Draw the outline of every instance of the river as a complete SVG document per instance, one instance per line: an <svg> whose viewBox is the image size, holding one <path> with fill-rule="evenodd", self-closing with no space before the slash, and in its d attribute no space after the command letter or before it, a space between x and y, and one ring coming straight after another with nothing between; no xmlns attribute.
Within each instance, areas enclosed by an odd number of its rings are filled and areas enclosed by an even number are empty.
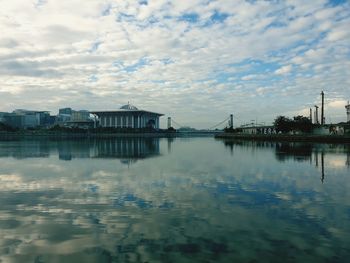
<svg viewBox="0 0 350 263"><path fill-rule="evenodd" d="M214 262L348 262L350 255L350 145L254 142L250 141L226 141L207 138L123 138L87 140L24 140L0 142L0 262Z"/></svg>

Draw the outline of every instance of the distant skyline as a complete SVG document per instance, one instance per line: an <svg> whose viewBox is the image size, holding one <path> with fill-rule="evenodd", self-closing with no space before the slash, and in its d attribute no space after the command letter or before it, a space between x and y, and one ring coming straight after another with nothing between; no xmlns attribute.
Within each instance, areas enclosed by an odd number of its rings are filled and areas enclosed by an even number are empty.
<svg viewBox="0 0 350 263"><path fill-rule="evenodd" d="M321 103L320 91L325 91L325 115L327 123L346 121L345 105L350 98L350 2L338 0L289 1L191 0L110 1L106 0L40 0L36 1L16 0L0 0L0 111L12 111L17 108L49 111L56 115L58 108L69 107L74 109L103 110L114 110L129 102L139 108L165 114L161 122L161 127L166 127L166 118L170 116L183 125L199 128L209 128L234 113L234 125L247 123L256 120L260 123L271 123L277 115L293 116L302 114L309 117L309 108Z"/></svg>

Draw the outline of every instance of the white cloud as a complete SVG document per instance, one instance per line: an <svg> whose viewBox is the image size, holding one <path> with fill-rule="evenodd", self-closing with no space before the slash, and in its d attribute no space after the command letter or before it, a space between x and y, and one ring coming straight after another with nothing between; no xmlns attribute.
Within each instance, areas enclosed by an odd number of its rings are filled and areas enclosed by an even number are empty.
<svg viewBox="0 0 350 263"><path fill-rule="evenodd" d="M275 74L279 75L283 75L291 72L292 71L292 67L291 65L288 65L284 66L275 71Z"/></svg>
<svg viewBox="0 0 350 263"><path fill-rule="evenodd" d="M347 101L345 100L339 99L341 100L337 99L339 100L334 100L329 102L329 103L326 104L326 107L329 106L327 107L339 109L344 109L347 104Z"/></svg>
<svg viewBox="0 0 350 263"><path fill-rule="evenodd" d="M203 115L202 106L212 104L218 105L207 121L209 125L238 108L245 110L255 103L251 92L260 87L272 87L263 92L267 100L260 103L273 104L287 112L300 107L313 97L301 97L297 105L286 103L281 104L278 98L285 94L307 90L319 93L318 88L332 84L332 94L345 98L350 96L347 90L349 78L349 52L347 28L349 21L349 7L347 3L336 7L325 6L326 1L313 1L309 3L302 1L282 1L277 3L265 1L212 1L208 4L202 1L168 1L164 0L150 1L146 6L134 1L66 1L47 1L37 7L32 1L13 0L2 2L0 13L0 51L1 111L11 110L15 107L40 107L56 112L62 101L75 108L100 109L105 107L113 108L130 100L138 106L170 114L190 123L194 116ZM189 97L196 98L189 113L185 113L181 107ZM262 70L259 65L249 64L250 59L274 66ZM196 22L181 19L184 14L197 14ZM217 13L226 15L221 21L212 21L212 16ZM250 118L248 110L241 112L242 118ZM293 78L276 80L275 74ZM264 115L268 118L273 114L271 110ZM29 99L24 101L19 98L24 96ZM239 90L240 99L235 97ZM92 75L96 81L90 82ZM48 95L57 99L47 99ZM294 87L289 91L286 86ZM276 69L277 64L283 66Z"/></svg>

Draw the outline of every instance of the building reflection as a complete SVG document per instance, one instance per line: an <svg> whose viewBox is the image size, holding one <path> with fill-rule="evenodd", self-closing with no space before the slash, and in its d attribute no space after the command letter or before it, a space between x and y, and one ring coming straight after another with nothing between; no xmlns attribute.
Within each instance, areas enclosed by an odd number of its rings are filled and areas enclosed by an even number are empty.
<svg viewBox="0 0 350 263"><path fill-rule="evenodd" d="M43 158L50 157L50 155L58 155L59 159L69 161L76 158L111 158L120 159L122 163L130 165L140 159L154 157L160 155L159 138L138 138L115 138L99 139L63 140L52 141L46 140L24 141L0 142L0 157L27 158Z"/></svg>
<svg viewBox="0 0 350 263"><path fill-rule="evenodd" d="M173 138L167 138L167 147L168 153L169 155L172 151L172 143L173 143L175 139Z"/></svg>
<svg viewBox="0 0 350 263"><path fill-rule="evenodd" d="M92 155L94 149L94 145L93 142L86 140L63 140L61 141L57 141L57 149L60 161L61 160L67 160L67 161L71 160L75 158L90 158Z"/></svg>
<svg viewBox="0 0 350 263"><path fill-rule="evenodd" d="M94 146L93 158L110 158L133 159L141 159L156 156L160 154L159 138L115 138L111 139L96 140Z"/></svg>
<svg viewBox="0 0 350 263"><path fill-rule="evenodd" d="M31 158L46 158L50 156L50 150L51 146L49 141L39 140L40 141L24 140L20 140L16 141L0 141L0 157L10 157L18 159Z"/></svg>
<svg viewBox="0 0 350 263"><path fill-rule="evenodd" d="M235 140L222 140L224 144L229 150L232 156L236 147L245 147L251 149L252 151L264 148L269 148L274 150L274 154L276 159L280 162L284 162L290 160L301 162L308 162L316 167L320 170L320 179L322 183L324 183L326 174L325 173L325 161L327 158L327 156L332 157L333 160L337 160L337 166L343 166L350 167L350 145L345 144L321 144L290 142L274 142ZM345 164L343 158L338 158L339 155L343 157L346 153L346 157ZM338 161L339 159L343 164L339 163Z"/></svg>

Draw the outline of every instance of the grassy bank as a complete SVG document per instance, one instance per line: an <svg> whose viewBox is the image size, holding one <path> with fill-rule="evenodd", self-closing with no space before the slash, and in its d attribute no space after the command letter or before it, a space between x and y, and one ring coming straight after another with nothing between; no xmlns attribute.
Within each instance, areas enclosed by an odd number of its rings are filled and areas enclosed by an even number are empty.
<svg viewBox="0 0 350 263"><path fill-rule="evenodd" d="M237 139L242 140L249 140L266 141L270 141L293 142L307 142L328 143L350 143L350 135L312 135L308 134L300 135L278 134L238 134L226 133L222 133L215 136L217 138Z"/></svg>
<svg viewBox="0 0 350 263"><path fill-rule="evenodd" d="M116 132L88 132L90 131L82 132L77 132L55 131L44 131L41 130L37 131L24 131L8 132L0 131L0 139L3 140L13 139L40 138L65 138L69 139L74 138L103 138L124 137L176 137L175 133L171 132L172 133L162 132Z"/></svg>
<svg viewBox="0 0 350 263"><path fill-rule="evenodd" d="M163 138L186 137L203 137L214 136L214 132L169 132L165 130L153 131L110 131L106 130L102 131L91 131L87 130L83 131L79 130L75 131L61 131L39 130L21 130L19 131L0 131L0 140L11 140L39 138L62 139L69 139L100 138L106 138L129 137L148 137Z"/></svg>

